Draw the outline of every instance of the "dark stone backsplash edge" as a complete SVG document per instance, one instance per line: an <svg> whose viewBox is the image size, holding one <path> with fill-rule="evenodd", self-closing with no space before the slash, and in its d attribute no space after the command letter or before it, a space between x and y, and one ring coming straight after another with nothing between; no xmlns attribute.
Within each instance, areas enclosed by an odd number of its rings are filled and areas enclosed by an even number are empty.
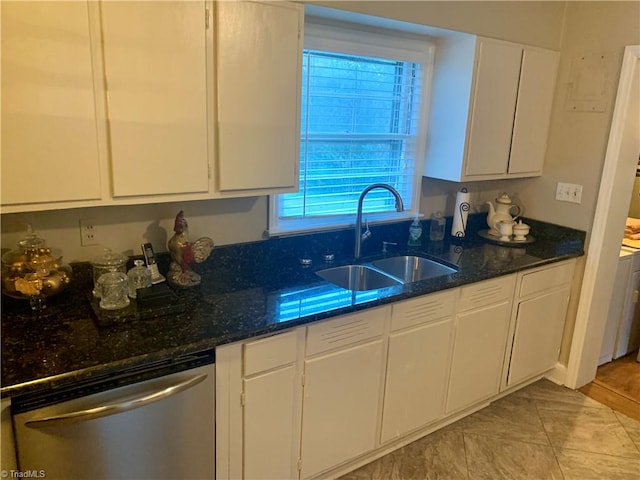
<svg viewBox="0 0 640 480"><path fill-rule="evenodd" d="M348 292L321 280L314 272L328 266L322 259L323 253L334 253L335 259L331 266L350 263L353 254L354 232L350 229L313 234L277 237L255 242L216 247L207 261L195 267L203 276L202 286L176 292L189 308L180 314L101 327L97 325L87 299L91 286L91 269L88 263L74 264L74 278L69 290L51 299L44 315L33 316L24 302L2 296L2 397L56 388L127 368L212 348L224 344L304 324L494 277L582 255L585 232L527 218L537 242L517 248L492 245L474 233L486 226L484 214L470 215L466 238L458 239L449 236L451 217L448 221L444 242L428 242L428 220L423 221L423 244L418 247L407 247L409 221L372 226L373 237L363 244L363 261L380 258L382 241L398 243L388 255L416 253L459 267L457 273L446 277L380 290L373 299L368 292ZM317 291L335 296L335 304L327 310L305 310L304 303L312 304ZM310 256L315 263L309 267L302 267L297 260L302 256ZM159 258L160 272L166 272L169 258L161 254Z"/></svg>

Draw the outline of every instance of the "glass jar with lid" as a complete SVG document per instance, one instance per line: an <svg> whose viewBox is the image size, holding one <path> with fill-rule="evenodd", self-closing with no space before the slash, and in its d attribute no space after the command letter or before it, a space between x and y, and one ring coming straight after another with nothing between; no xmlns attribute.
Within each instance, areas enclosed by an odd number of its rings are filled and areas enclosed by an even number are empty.
<svg viewBox="0 0 640 480"><path fill-rule="evenodd" d="M143 260L135 260L134 263L135 266L128 271L127 276L128 276L129 294L129 298L136 298L138 289L151 287L152 285L151 271L145 266Z"/></svg>
<svg viewBox="0 0 640 480"><path fill-rule="evenodd" d="M111 272L120 272L126 275L126 264L128 260L128 257L120 253L114 252L109 249L105 249L105 252L101 255L94 257L90 262L93 269L93 280L94 284L93 295L97 298L101 298L100 289L96 288L99 279L103 274Z"/></svg>
<svg viewBox="0 0 640 480"><path fill-rule="evenodd" d="M44 299L59 293L64 290L71 280L72 267L62 262L62 254L60 250L47 247L44 239L37 237L29 224L26 237L18 242L17 248L6 253L2 257L2 293L10 297L18 299L29 299L34 310L44 308Z"/></svg>

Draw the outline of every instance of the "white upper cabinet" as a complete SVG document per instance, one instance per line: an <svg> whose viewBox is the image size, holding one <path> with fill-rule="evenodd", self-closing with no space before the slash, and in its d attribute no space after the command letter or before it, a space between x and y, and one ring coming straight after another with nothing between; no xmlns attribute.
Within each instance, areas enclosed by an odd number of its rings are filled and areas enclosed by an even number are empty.
<svg viewBox="0 0 640 480"><path fill-rule="evenodd" d="M108 133L111 160L113 197L209 192L209 156L208 151L206 10L204 1L172 2L122 2L102 1L100 5L103 55L107 105Z"/></svg>
<svg viewBox="0 0 640 480"><path fill-rule="evenodd" d="M41 202L51 202L55 208L64 202L94 200L101 197L101 176L88 15L87 2L1 2L1 40L2 44L1 77L2 92L1 113L1 204L18 210Z"/></svg>
<svg viewBox="0 0 640 480"><path fill-rule="evenodd" d="M470 181L541 175L544 158L557 70L558 56L557 52L496 40L480 38L472 35L453 34L438 41L434 71L425 176L454 181Z"/></svg>
<svg viewBox="0 0 640 480"><path fill-rule="evenodd" d="M217 3L217 30L216 41L217 77L218 178L216 184L221 193L244 191L245 196L265 192L290 191L298 189L300 113L300 86L302 45L303 5L285 2L226 1Z"/></svg>
<svg viewBox="0 0 640 480"><path fill-rule="evenodd" d="M193 1L2 2L2 213L79 207L149 203L257 195L296 190L298 185L299 119L303 6L292 2Z"/></svg>
<svg viewBox="0 0 640 480"><path fill-rule="evenodd" d="M513 174L532 174L541 175L546 147L558 66L559 53L541 49L525 47L523 53L519 84L518 99L514 122L508 173Z"/></svg>

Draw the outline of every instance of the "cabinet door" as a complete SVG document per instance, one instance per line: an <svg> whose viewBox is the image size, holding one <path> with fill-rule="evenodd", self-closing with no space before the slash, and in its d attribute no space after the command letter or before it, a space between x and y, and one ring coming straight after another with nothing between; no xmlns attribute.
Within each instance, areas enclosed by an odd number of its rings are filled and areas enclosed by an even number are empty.
<svg viewBox="0 0 640 480"><path fill-rule="evenodd" d="M556 81L559 54L555 52L530 48L524 48L522 63L510 155L508 174L535 173L541 174L543 166Z"/></svg>
<svg viewBox="0 0 640 480"><path fill-rule="evenodd" d="M372 450L376 444L375 438L379 414L379 403L382 374L382 360L383 342L382 339L327 354L305 361L305 379L303 408L301 453L302 465L301 478L307 478L356 456Z"/></svg>
<svg viewBox="0 0 640 480"><path fill-rule="evenodd" d="M301 388L295 365L290 365L284 368L244 380L244 479L283 479L297 477L297 462L299 454L299 421L296 420L295 413L299 411L295 402L297 398L296 389Z"/></svg>
<svg viewBox="0 0 640 480"><path fill-rule="evenodd" d="M508 165L521 64L522 46L497 41L482 39L479 43L475 76L475 83L468 139L465 174L470 176L477 175L493 175L506 174Z"/></svg>
<svg viewBox="0 0 640 480"><path fill-rule="evenodd" d="M298 186L300 85L302 40L302 5L285 2L267 2L229 1L217 3L217 100L218 154L217 185L220 191L249 190L294 190Z"/></svg>
<svg viewBox="0 0 640 480"><path fill-rule="evenodd" d="M204 1L172 2L101 2L101 15L107 99L107 109L114 197L146 195L207 192L209 187L209 174L207 135L207 63Z"/></svg>
<svg viewBox="0 0 640 480"><path fill-rule="evenodd" d="M382 443L391 440L441 417L444 413L444 404L450 358L451 336L453 321L451 317L444 320L390 335L389 343L382 429Z"/></svg>
<svg viewBox="0 0 640 480"><path fill-rule="evenodd" d="M1 2L1 40L2 44L1 77L2 92L1 109L1 205L13 205L100 199L101 195L99 149L96 116L88 10L87 2Z"/></svg>
<svg viewBox="0 0 640 480"><path fill-rule="evenodd" d="M506 345L511 306L511 300L458 315L456 319L456 326L453 357L452 363L446 412L453 412L498 393Z"/></svg>
<svg viewBox="0 0 640 480"><path fill-rule="evenodd" d="M559 355L571 287L567 287L521 302L518 306L515 331L507 383L510 386L554 367Z"/></svg>

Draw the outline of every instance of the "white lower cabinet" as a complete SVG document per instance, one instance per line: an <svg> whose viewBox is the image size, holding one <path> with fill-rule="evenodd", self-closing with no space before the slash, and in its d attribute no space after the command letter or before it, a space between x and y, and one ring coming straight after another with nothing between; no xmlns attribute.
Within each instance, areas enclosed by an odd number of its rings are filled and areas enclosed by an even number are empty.
<svg viewBox="0 0 640 480"><path fill-rule="evenodd" d="M493 279L462 288L455 323L455 339L446 409L446 413L457 411L499 393L504 356L507 340L515 279L515 275Z"/></svg>
<svg viewBox="0 0 640 480"><path fill-rule="evenodd" d="M296 397L295 393L296 385L296 369L293 364L244 381L244 478L282 479L297 476L296 464L298 456L299 439L294 433L297 422L292 413L298 410L294 404Z"/></svg>
<svg viewBox="0 0 640 480"><path fill-rule="evenodd" d="M429 295L397 304L393 306L392 329L389 339L381 442L388 442L428 424L444 415L444 403L448 378L453 326L453 316L457 289L442 293ZM406 327L411 326L394 332L396 327Z"/></svg>
<svg viewBox="0 0 640 480"><path fill-rule="evenodd" d="M375 435L379 413L383 343L382 338L371 342L324 355L305 361L305 384L304 389L301 464L301 478L308 478L352 458L369 451L375 447Z"/></svg>
<svg viewBox="0 0 640 480"><path fill-rule="evenodd" d="M558 360L569 302L575 262L570 260L519 274L515 308L512 317L513 342L505 358L506 378L505 387L511 387L553 368Z"/></svg>
<svg viewBox="0 0 640 480"><path fill-rule="evenodd" d="M300 428L302 397L302 353L306 329L302 327L276 335L246 342L227 345L216 350L216 479L286 479L298 477L298 463L300 448Z"/></svg>
<svg viewBox="0 0 640 480"><path fill-rule="evenodd" d="M383 336L391 311L391 307L383 307L341 317L308 327L305 356L301 454L301 478L308 478L373 449L376 445L376 434L381 407L381 395L384 376L384 345Z"/></svg>
<svg viewBox="0 0 640 480"><path fill-rule="evenodd" d="M501 389L522 383L551 369L557 360L575 261L568 261L472 284L302 326L271 336L223 346L216 350L216 478L221 479L290 479L328 478L344 473L356 462L371 460L385 448L405 442L445 423L448 416L475 411L498 395Z"/></svg>

